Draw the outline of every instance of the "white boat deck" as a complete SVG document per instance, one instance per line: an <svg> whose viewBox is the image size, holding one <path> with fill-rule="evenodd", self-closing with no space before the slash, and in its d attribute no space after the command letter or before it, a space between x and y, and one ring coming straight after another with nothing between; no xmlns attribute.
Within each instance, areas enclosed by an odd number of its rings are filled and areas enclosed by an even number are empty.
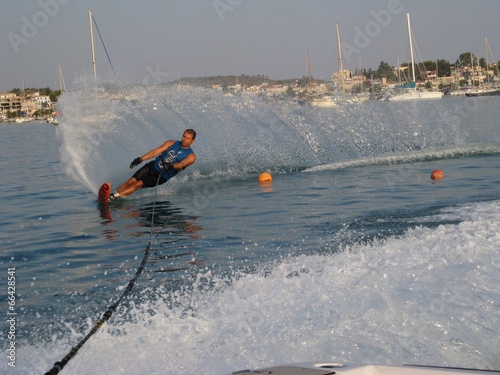
<svg viewBox="0 0 500 375"><path fill-rule="evenodd" d="M329 375L333 374L342 375L454 375L477 374L500 374L500 371L491 370L469 369L447 367L421 366L412 365L394 366L362 365L352 365L332 363L300 363L297 364L278 366L252 370L245 370L233 372L232 375L253 375L257 374L266 375Z"/></svg>

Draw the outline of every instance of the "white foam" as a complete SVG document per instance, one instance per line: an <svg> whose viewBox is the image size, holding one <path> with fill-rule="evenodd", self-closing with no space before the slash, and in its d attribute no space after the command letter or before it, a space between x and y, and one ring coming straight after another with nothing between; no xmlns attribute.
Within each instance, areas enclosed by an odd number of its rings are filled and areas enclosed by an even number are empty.
<svg viewBox="0 0 500 375"><path fill-rule="evenodd" d="M474 144L463 146L451 146L443 148L420 150L404 153L398 153L368 158L362 158L353 160L322 164L305 169L304 172L312 172L343 169L350 168L355 168L378 165L389 165L407 163L414 163L423 161L436 160L464 157L477 155L494 154L500 153L500 147L495 144L484 143L480 144Z"/></svg>
<svg viewBox="0 0 500 375"><path fill-rule="evenodd" d="M224 374L238 369L309 360L399 364L408 363L490 368L499 367L500 338L500 262L497 257L500 240L499 201L467 205L439 212L439 219L460 219L461 223L441 225L433 229L418 226L399 237L393 237L366 245L351 246L340 253L292 257L262 267L260 271L250 274L234 274L226 279L214 276L208 271L200 272L193 287L172 291L164 287L143 291L140 300L134 300L129 310L120 309L100 331L91 338L62 372L70 374L120 373L133 374L153 373L164 374ZM19 347L16 374L42 373L50 369L55 361L61 360L83 336L68 329L62 342L56 338L42 347ZM87 332L94 323L89 320Z"/></svg>
<svg viewBox="0 0 500 375"><path fill-rule="evenodd" d="M104 181L110 181L114 185L121 183L132 174L127 165L136 157L158 146L168 139L178 139L186 128L196 128L199 137L193 147L197 155L197 162L182 174L205 176L260 172L264 170L291 171L307 168L312 170L333 169L379 164L403 163L484 153L499 152L495 117L482 118L480 126L463 118L442 114L458 112L462 108L453 100L399 106L376 102L371 102L324 111L313 109L290 102L267 103L258 97L225 96L213 90L184 86L169 86L149 87L108 84L96 94L92 80L81 82L81 89L63 94L57 103L64 119L56 130L61 140L61 161L67 173L95 192ZM477 106L468 109L467 116L476 117L495 112L488 107L485 111L479 101Z"/></svg>

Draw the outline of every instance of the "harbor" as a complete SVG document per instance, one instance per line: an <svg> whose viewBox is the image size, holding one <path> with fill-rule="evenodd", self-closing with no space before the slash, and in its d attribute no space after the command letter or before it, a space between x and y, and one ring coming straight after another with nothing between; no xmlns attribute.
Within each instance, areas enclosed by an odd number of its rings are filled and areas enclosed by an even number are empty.
<svg viewBox="0 0 500 375"><path fill-rule="evenodd" d="M6 122L24 123L27 122L44 122L57 123L59 114L56 110L56 103L61 91L52 91L48 88L42 90L42 92L34 89L30 90L23 90L21 93L18 89L10 92L0 92L0 122Z"/></svg>
<svg viewBox="0 0 500 375"><path fill-rule="evenodd" d="M339 23L336 23L336 35L338 54L338 70L332 73L330 80L320 80L313 78L310 53L307 49L307 74L300 78L280 80L269 80L267 76L250 77L246 75L192 78L179 78L174 81L161 83L161 85L191 85L223 91L225 95L259 96L272 100L291 100L297 103L322 108L334 107L345 101L360 103L371 98L386 101L403 101L429 99L440 99L445 95L474 97L500 95L500 85L499 62L489 63L490 48L488 41L484 36L484 47L485 57L481 58L470 52L461 53L454 64L444 60L416 62L413 46L415 42L410 21L410 14L406 13L409 51L409 62L392 66L382 60L377 69L356 67L354 71L344 68L342 47ZM13 120L17 123L36 121L46 121L57 125L60 121L59 113L55 108L57 99L66 89L61 64L58 69L60 90L54 93L47 87L44 94L35 89L27 90L23 87L22 91L18 89L7 92L0 92L0 121L5 122ZM115 99L122 97L115 92L107 93L103 85L98 88L93 28L97 26L92 12L88 10L89 19L93 75L96 97L99 93ZM99 34L111 68L115 72L100 33Z"/></svg>

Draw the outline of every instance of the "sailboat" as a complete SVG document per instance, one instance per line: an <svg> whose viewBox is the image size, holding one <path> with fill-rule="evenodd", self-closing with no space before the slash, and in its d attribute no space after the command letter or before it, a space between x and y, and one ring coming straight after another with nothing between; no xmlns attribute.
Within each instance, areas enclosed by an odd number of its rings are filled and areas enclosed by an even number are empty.
<svg viewBox="0 0 500 375"><path fill-rule="evenodd" d="M413 81L403 87L405 91L400 93L395 94L389 97L387 100L392 101L419 100L422 99L435 99L442 98L443 93L437 91L417 90L416 85L413 47L412 40L411 26L410 21L410 16L407 12L407 22L409 38L409 42L411 59L411 70Z"/></svg>
<svg viewBox="0 0 500 375"><path fill-rule="evenodd" d="M484 87L480 89L465 93L465 95L469 97L488 96L499 96L500 94L500 89L491 87L489 83L489 77L488 74L486 79L487 81L486 87ZM488 63L488 42L486 37L485 36L484 41L486 57L486 67L488 68L489 64Z"/></svg>
<svg viewBox="0 0 500 375"><path fill-rule="evenodd" d="M328 108L337 107L339 104L352 103L356 102L359 103L369 98L353 97L348 97L345 93L345 89L344 74L342 52L340 36L339 25L340 24L336 23L336 29L339 58L338 78L340 81L340 92L335 94L325 94L318 97L313 98L310 103L312 107L317 107Z"/></svg>
<svg viewBox="0 0 500 375"><path fill-rule="evenodd" d="M469 97L488 96L500 96L500 89L495 89L491 88L489 89L483 89L471 92L467 92L466 91L465 96Z"/></svg>
<svg viewBox="0 0 500 375"><path fill-rule="evenodd" d="M92 64L94 80L94 84L96 93L96 95L98 91L97 84L96 63L96 59L94 43L94 32L93 25L95 25L98 34L103 48L105 52L112 71L116 75L115 71L111 62L111 60L98 27L94 16L92 11L90 9L88 12L89 19L90 39L91 44Z"/></svg>
<svg viewBox="0 0 500 375"><path fill-rule="evenodd" d="M120 91L106 91L105 86L101 84L98 88L98 83L96 69L96 58L94 42L94 25L109 63L112 71L116 75L107 49L104 43L104 41L97 25L93 12L88 10L90 37L90 41L92 62L92 66L95 96L96 100L109 100L114 99L119 100L126 99ZM81 122L100 123L116 118L116 114L111 114L103 109L98 114L96 107L93 112L89 112L87 116L81 118Z"/></svg>
<svg viewBox="0 0 500 375"><path fill-rule="evenodd" d="M311 102L311 106L315 107L328 108L337 107L337 102L336 97L332 95L325 94L318 97L313 98ZM339 53L339 72L338 72L341 82L341 91L343 94L343 89L344 89L343 85L342 60L342 56L340 42L339 26L336 22L336 28L337 38Z"/></svg>

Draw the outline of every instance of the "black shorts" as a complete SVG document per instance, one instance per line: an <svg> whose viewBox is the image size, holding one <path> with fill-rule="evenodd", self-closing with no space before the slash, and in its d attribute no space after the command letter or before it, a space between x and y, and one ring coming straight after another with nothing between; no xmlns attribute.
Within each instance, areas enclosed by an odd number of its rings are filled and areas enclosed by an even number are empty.
<svg viewBox="0 0 500 375"><path fill-rule="evenodd" d="M162 176L158 173L154 166L154 161L151 161L139 169L132 177L139 181L139 180L143 182L143 187L155 187L157 184L160 185L168 181Z"/></svg>

